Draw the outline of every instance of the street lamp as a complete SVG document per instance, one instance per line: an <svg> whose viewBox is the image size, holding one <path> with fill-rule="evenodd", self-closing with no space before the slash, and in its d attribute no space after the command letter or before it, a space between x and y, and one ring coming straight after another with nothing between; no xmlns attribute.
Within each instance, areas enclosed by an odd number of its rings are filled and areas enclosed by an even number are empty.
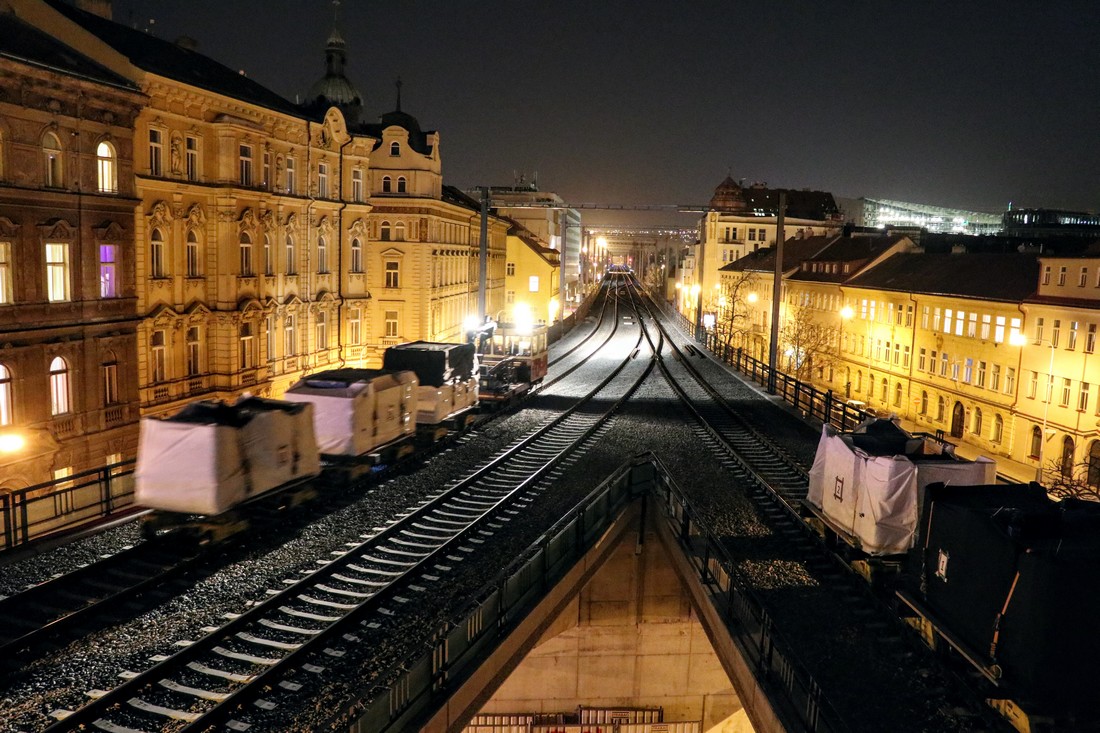
<svg viewBox="0 0 1100 733"><path fill-rule="evenodd" d="M1036 473L1036 481L1042 485L1044 469L1043 465L1045 444L1048 438L1047 431L1049 408L1053 394L1053 370L1055 350L1055 344L1051 341L1042 339L1034 343L1038 345L1049 345L1050 353L1047 382L1048 380L1046 399L1044 406L1041 433L1038 454L1038 463ZM1017 332L1010 335L1009 341L1011 345L1022 347L1027 344L1027 338L1022 332Z"/></svg>
<svg viewBox="0 0 1100 733"><path fill-rule="evenodd" d="M26 439L20 434L12 432L0 433L0 453L14 453L23 449L26 444Z"/></svg>
<svg viewBox="0 0 1100 733"><path fill-rule="evenodd" d="M691 290L692 294L695 298L696 302L695 307L695 338L698 339L701 326L701 286L697 283L693 283Z"/></svg>

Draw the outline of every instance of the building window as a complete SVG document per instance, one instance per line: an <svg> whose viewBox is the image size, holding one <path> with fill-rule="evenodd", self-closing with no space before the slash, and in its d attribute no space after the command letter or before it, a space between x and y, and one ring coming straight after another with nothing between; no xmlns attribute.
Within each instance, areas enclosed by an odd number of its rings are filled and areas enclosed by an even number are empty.
<svg viewBox="0 0 1100 733"><path fill-rule="evenodd" d="M288 156L286 160L286 192L293 194L297 192L296 177L296 163L295 158Z"/></svg>
<svg viewBox="0 0 1100 733"><path fill-rule="evenodd" d="M1001 443L1003 439L1004 421L1001 415L998 414L994 416L993 428L991 437L992 443Z"/></svg>
<svg viewBox="0 0 1100 733"><path fill-rule="evenodd" d="M510 305L514 304L515 300L515 291L509 289L506 293L506 304Z"/></svg>
<svg viewBox="0 0 1100 733"><path fill-rule="evenodd" d="M185 139L185 173L187 180L193 182L198 181L200 173L199 143L198 138L194 136L187 136Z"/></svg>
<svg viewBox="0 0 1100 733"><path fill-rule="evenodd" d="M51 362L49 370L51 403L51 415L56 416L71 413L71 402L69 368L66 360L61 357L55 357Z"/></svg>
<svg viewBox="0 0 1100 733"><path fill-rule="evenodd" d="M46 187L62 187L64 183L64 172L62 148L58 136L51 132L47 132L42 139L42 148L44 157L45 175L44 179Z"/></svg>
<svg viewBox="0 0 1100 733"><path fill-rule="evenodd" d="M1065 408L1069 405L1071 396L1071 389L1072 383L1070 378L1063 378L1063 383L1062 387L1060 405Z"/></svg>
<svg viewBox="0 0 1100 733"><path fill-rule="evenodd" d="M937 407L936 420L939 422L943 422L945 417L946 408L946 404L945 400L943 396L939 396L937 399Z"/></svg>
<svg viewBox="0 0 1100 733"><path fill-rule="evenodd" d="M396 141L391 143L390 148L390 156L400 156L400 144Z"/></svg>
<svg viewBox="0 0 1100 733"><path fill-rule="evenodd" d="M148 138L149 172L151 176L163 176L163 133L159 130L150 128Z"/></svg>
<svg viewBox="0 0 1100 733"><path fill-rule="evenodd" d="M119 296L118 290L116 263L118 246L110 244L102 244L98 246L99 254L99 270L100 298L114 298Z"/></svg>
<svg viewBox="0 0 1100 733"><path fill-rule="evenodd" d="M1030 399L1035 399L1037 394L1038 376L1038 372L1033 370L1030 373L1030 377L1028 381L1027 396Z"/></svg>
<svg viewBox="0 0 1100 733"><path fill-rule="evenodd" d="M919 409L920 414L924 415L927 414L928 406L928 394L926 390L922 390L921 395Z"/></svg>
<svg viewBox="0 0 1100 733"><path fill-rule="evenodd" d="M69 262L69 243L48 243L45 245L46 253L47 293L49 302L64 302L71 300L70 289Z"/></svg>
<svg viewBox="0 0 1100 733"><path fill-rule="evenodd" d="M200 277L202 272L200 249L197 236L193 230L188 230L186 237L185 251L186 259L186 274L188 278L193 278Z"/></svg>
<svg viewBox="0 0 1100 733"><path fill-rule="evenodd" d="M1079 389L1078 410L1083 412L1087 411L1088 407L1090 388L1090 384L1087 382L1082 382Z"/></svg>
<svg viewBox="0 0 1100 733"><path fill-rule="evenodd" d="M1049 285L1051 281L1051 266L1047 265L1043 267L1042 278L1042 285Z"/></svg>
<svg viewBox="0 0 1100 733"><path fill-rule="evenodd" d="M265 317L265 338L266 358L269 363L275 359L275 316L270 314Z"/></svg>
<svg viewBox="0 0 1100 733"><path fill-rule="evenodd" d="M980 408L975 408L973 412L972 423L972 428L971 432L976 436L981 437L983 428L983 416Z"/></svg>
<svg viewBox="0 0 1100 733"><path fill-rule="evenodd" d="M943 377L947 377L948 366L950 361L949 356L945 351L941 355L940 369L939 376Z"/></svg>
<svg viewBox="0 0 1100 733"><path fill-rule="evenodd" d="M1060 466L1060 471L1061 475L1064 479L1068 479L1072 477L1074 462L1075 445L1073 439L1068 435L1063 438Z"/></svg>
<svg viewBox="0 0 1100 733"><path fill-rule="evenodd" d="M240 325L239 334L239 361L241 370L252 369L254 361L253 356L254 343L252 323L245 322Z"/></svg>
<svg viewBox="0 0 1100 733"><path fill-rule="evenodd" d="M328 165L325 163L319 163L318 168L318 196L321 198L328 198L329 194L328 183Z"/></svg>
<svg viewBox="0 0 1100 733"><path fill-rule="evenodd" d="M351 272L356 273L363 273L363 258L361 241L357 238L353 238L351 245Z"/></svg>
<svg viewBox="0 0 1100 733"><path fill-rule="evenodd" d="M994 391L998 390L1000 385L1000 378L1001 368L999 364L993 364L991 369L990 386L989 388Z"/></svg>
<svg viewBox="0 0 1100 733"><path fill-rule="evenodd" d="M970 384L973 380L973 359L969 358L964 359L963 372L963 383Z"/></svg>
<svg viewBox="0 0 1100 733"><path fill-rule="evenodd" d="M1015 381L1016 371L1014 367L1006 367L1005 386L1005 394L1013 394L1015 390Z"/></svg>
<svg viewBox="0 0 1100 733"><path fill-rule="evenodd" d="M400 288L400 263L396 261L387 261L385 264L385 288Z"/></svg>
<svg viewBox="0 0 1100 733"><path fill-rule="evenodd" d="M296 264L296 260L295 243L292 235L288 234L285 241L286 251L286 275L294 275L297 273Z"/></svg>
<svg viewBox="0 0 1100 733"><path fill-rule="evenodd" d="M253 250L251 236L246 232L241 232L239 243L240 251L240 277L250 277L254 275L253 264Z"/></svg>
<svg viewBox="0 0 1100 733"><path fill-rule="evenodd" d="M880 399L885 405L888 398L888 381L885 377L881 381L880 395Z"/></svg>
<svg viewBox="0 0 1100 733"><path fill-rule="evenodd" d="M399 336L399 328L398 311L385 311L385 334L387 338L395 338Z"/></svg>
<svg viewBox="0 0 1100 733"><path fill-rule="evenodd" d="M265 150L262 155L262 186L266 189L270 189L272 183L271 179L272 153L269 151Z"/></svg>
<svg viewBox="0 0 1100 733"><path fill-rule="evenodd" d="M11 242L0 242L0 305L6 304L10 304L14 302L13 288L13 272L11 248Z"/></svg>
<svg viewBox="0 0 1100 733"><path fill-rule="evenodd" d="M100 193L117 193L116 157L114 150L110 143L103 141L98 144L96 149L97 163L97 188Z"/></svg>
<svg viewBox="0 0 1100 733"><path fill-rule="evenodd" d="M1076 346L1079 327L1079 322L1075 321L1071 321L1069 327L1067 344L1066 348L1069 350L1074 350Z"/></svg>
<svg viewBox="0 0 1100 733"><path fill-rule="evenodd" d="M1095 351L1097 324L1089 323L1086 335L1085 348L1085 353L1092 353Z"/></svg>
<svg viewBox="0 0 1100 733"><path fill-rule="evenodd" d="M153 332L151 339L151 350L152 354L151 363L151 380L155 383L165 382L167 377L166 370L167 361L166 354L166 338L164 330L158 330Z"/></svg>
<svg viewBox="0 0 1100 733"><path fill-rule="evenodd" d="M392 193L392 180L390 176L382 176L382 193Z"/></svg>
<svg viewBox="0 0 1100 733"><path fill-rule="evenodd" d="M295 316L292 314L286 317L284 324L284 356L293 356L297 354L297 344L295 336Z"/></svg>
<svg viewBox="0 0 1100 733"><path fill-rule="evenodd" d="M265 275L270 277L274 275L274 258L272 245L270 236L265 233L263 237L263 271Z"/></svg>
<svg viewBox="0 0 1100 733"><path fill-rule="evenodd" d="M317 313L316 328L316 349L321 350L328 348L327 327L327 314L323 311Z"/></svg>
<svg viewBox="0 0 1100 733"><path fill-rule="evenodd" d="M967 336L971 338L975 338L977 334L977 312L972 312L968 314L967 331Z"/></svg>
<svg viewBox="0 0 1100 733"><path fill-rule="evenodd" d="M198 327L193 326L188 328L186 334L186 372L187 376L196 376L202 373L201 358L201 348L200 331Z"/></svg>
<svg viewBox="0 0 1100 733"><path fill-rule="evenodd" d="M363 202L363 174L362 170L357 168L352 171L352 197L353 201L359 203Z"/></svg>
<svg viewBox="0 0 1100 733"><path fill-rule="evenodd" d="M516 271L515 263L509 262L506 265L506 275L510 277L515 275L515 269Z"/></svg>
<svg viewBox="0 0 1100 733"><path fill-rule="evenodd" d="M539 276L533 275L529 277L529 283L528 287L530 292L535 293L539 292Z"/></svg>
<svg viewBox="0 0 1100 733"><path fill-rule="evenodd" d="M252 145L242 144L239 147L239 182L241 186L250 187L253 185L253 168Z"/></svg>
<svg viewBox="0 0 1100 733"><path fill-rule="evenodd" d="M317 244L318 264L318 272L323 274L329 272L327 253L327 243L325 237L319 235Z"/></svg>
<svg viewBox="0 0 1100 733"><path fill-rule="evenodd" d="M119 400L117 369L117 362L111 361L101 365L101 379L103 391L103 402L104 406L118 404Z"/></svg>
<svg viewBox="0 0 1100 733"><path fill-rule="evenodd" d="M1051 334L1051 345L1056 348L1059 344L1061 331L1061 320L1056 318L1053 322L1053 326Z"/></svg>
<svg viewBox="0 0 1100 733"><path fill-rule="evenodd" d="M981 387L985 387L987 365L985 361L979 361L976 377L976 386Z"/></svg>
<svg viewBox="0 0 1100 733"><path fill-rule="evenodd" d="M1059 271L1057 286L1065 286L1066 282L1067 268L1066 266L1060 266Z"/></svg>
<svg viewBox="0 0 1100 733"><path fill-rule="evenodd" d="M407 193L407 179L403 176L399 176L397 179L397 193Z"/></svg>
<svg viewBox="0 0 1100 733"><path fill-rule="evenodd" d="M1041 317L1036 319L1035 336L1034 340L1036 344L1042 343L1044 332L1045 319Z"/></svg>
<svg viewBox="0 0 1100 733"><path fill-rule="evenodd" d="M895 407L900 407L902 402L903 394L903 387L901 382L897 382L895 385L894 404Z"/></svg>
<svg viewBox="0 0 1100 733"><path fill-rule="evenodd" d="M1081 267L1079 272L1078 287L1085 287L1087 283L1088 269L1087 267Z"/></svg>
<svg viewBox="0 0 1100 733"><path fill-rule="evenodd" d="M348 335L349 345L356 346L360 344L362 340L361 335L361 308L349 308L349 322Z"/></svg>
<svg viewBox="0 0 1100 733"><path fill-rule="evenodd" d="M923 306L922 310L921 327L926 330L929 328L930 310L930 306Z"/></svg>
<svg viewBox="0 0 1100 733"><path fill-rule="evenodd" d="M12 378L10 370L3 364L0 364L0 426L12 425L13 421L13 405Z"/></svg>
<svg viewBox="0 0 1100 733"><path fill-rule="evenodd" d="M910 367L911 352L909 346L904 346L903 351L903 355L902 366L906 368Z"/></svg>
<svg viewBox="0 0 1100 733"><path fill-rule="evenodd" d="M150 259L150 276L153 278L162 278L166 277L165 256L165 247L162 231L158 228L152 231L151 236Z"/></svg>
<svg viewBox="0 0 1100 733"><path fill-rule="evenodd" d="M406 237L406 227L404 222L397 222L394 227L394 237L395 241L405 241Z"/></svg>
<svg viewBox="0 0 1100 733"><path fill-rule="evenodd" d="M926 370L926 348L923 347L919 349L918 356L918 370L922 372Z"/></svg>
<svg viewBox="0 0 1100 733"><path fill-rule="evenodd" d="M380 237L381 241L391 241L391 227L389 221L382 221L380 225Z"/></svg>

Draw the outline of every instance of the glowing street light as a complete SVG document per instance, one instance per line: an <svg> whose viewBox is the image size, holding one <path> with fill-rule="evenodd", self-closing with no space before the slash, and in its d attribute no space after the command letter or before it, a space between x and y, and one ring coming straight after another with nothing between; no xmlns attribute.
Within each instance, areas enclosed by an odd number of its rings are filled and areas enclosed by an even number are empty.
<svg viewBox="0 0 1100 733"><path fill-rule="evenodd" d="M26 444L26 439L21 435L17 433L0 433L0 453L14 453L23 449Z"/></svg>

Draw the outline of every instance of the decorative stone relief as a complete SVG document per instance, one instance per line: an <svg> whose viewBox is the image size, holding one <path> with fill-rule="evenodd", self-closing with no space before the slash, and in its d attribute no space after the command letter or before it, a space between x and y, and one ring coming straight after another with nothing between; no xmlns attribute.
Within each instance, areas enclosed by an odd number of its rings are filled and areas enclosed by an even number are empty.
<svg viewBox="0 0 1100 733"><path fill-rule="evenodd" d="M175 219L171 208L167 202L160 200L154 204L151 212L149 224L150 228L169 225Z"/></svg>
<svg viewBox="0 0 1100 733"><path fill-rule="evenodd" d="M204 226L206 221L206 217L205 212L201 204L195 203L188 209L187 216L188 223L191 227L200 228Z"/></svg>

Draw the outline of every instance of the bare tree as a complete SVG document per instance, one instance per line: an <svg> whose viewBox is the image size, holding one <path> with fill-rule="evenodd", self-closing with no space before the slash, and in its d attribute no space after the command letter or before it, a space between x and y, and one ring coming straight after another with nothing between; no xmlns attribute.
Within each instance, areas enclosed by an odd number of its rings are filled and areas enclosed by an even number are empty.
<svg viewBox="0 0 1100 733"><path fill-rule="evenodd" d="M815 317L813 309L806 306L789 304L786 310L786 314L780 329L780 349L782 369L788 374L804 382L811 380L813 370L827 368L834 365L838 359L837 336L836 330L821 325Z"/></svg>
<svg viewBox="0 0 1100 733"><path fill-rule="evenodd" d="M748 300L748 294L754 291L754 275L749 272L741 272L730 278L726 278L718 289L707 300L703 305L704 311L715 314L714 330L716 343L720 346L728 348L745 345L752 326Z"/></svg>
<svg viewBox="0 0 1100 733"><path fill-rule="evenodd" d="M1089 483L1091 464L1087 461L1071 466L1069 471L1064 471L1062 463L1058 458L1048 461L1044 475L1048 494L1058 499L1073 498L1094 501L1100 501L1100 490L1096 476L1092 476L1093 483Z"/></svg>

